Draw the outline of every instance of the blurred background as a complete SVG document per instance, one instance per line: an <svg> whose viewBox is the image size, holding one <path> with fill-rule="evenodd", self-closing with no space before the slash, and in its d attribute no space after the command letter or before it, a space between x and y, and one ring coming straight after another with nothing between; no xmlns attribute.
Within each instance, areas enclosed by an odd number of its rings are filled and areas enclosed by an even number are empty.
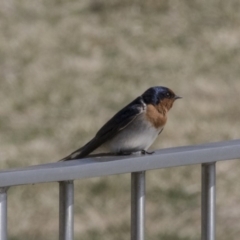
<svg viewBox="0 0 240 240"><path fill-rule="evenodd" d="M151 86L161 85L169 87L184 98L175 103L164 131L152 147L154 149L203 143L240 138L239 118L240 114L240 1L202 0L110 0L50 0L1 0L0 6L0 169L14 168L57 161L88 141L105 122L116 112ZM200 239L200 165L152 171L147 172L146 240L191 240ZM75 229L76 239L95 240L121 240L130 239L130 174L75 181ZM9 240L31 239L58 240L58 183L34 185L9 189ZM240 163L236 161L217 164L217 240L239 240L240 204L239 178L240 172Z"/></svg>

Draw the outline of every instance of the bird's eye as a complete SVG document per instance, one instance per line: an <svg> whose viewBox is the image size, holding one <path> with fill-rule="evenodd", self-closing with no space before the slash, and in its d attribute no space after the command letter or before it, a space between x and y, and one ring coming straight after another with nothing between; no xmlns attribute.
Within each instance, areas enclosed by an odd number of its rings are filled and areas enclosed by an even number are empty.
<svg viewBox="0 0 240 240"><path fill-rule="evenodd" d="M166 94L166 97L170 97L170 93L168 91Z"/></svg>

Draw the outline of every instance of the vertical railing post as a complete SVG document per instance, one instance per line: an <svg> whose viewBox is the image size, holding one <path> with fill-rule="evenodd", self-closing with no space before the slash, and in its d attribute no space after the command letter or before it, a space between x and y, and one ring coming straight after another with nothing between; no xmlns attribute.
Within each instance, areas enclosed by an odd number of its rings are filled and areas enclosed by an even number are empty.
<svg viewBox="0 0 240 240"><path fill-rule="evenodd" d="M215 162L211 163L202 164L202 240L215 240L215 230L216 228L215 224L215 219L216 197L216 169Z"/></svg>
<svg viewBox="0 0 240 240"><path fill-rule="evenodd" d="M136 172L131 174L131 240L144 240L145 214L145 172Z"/></svg>
<svg viewBox="0 0 240 240"><path fill-rule="evenodd" d="M7 240L7 192L8 188L4 187L3 187L1 188L0 189L0 240Z"/></svg>
<svg viewBox="0 0 240 240"><path fill-rule="evenodd" d="M73 240L74 238L74 208L74 186L73 181L65 181L59 183L59 240Z"/></svg>

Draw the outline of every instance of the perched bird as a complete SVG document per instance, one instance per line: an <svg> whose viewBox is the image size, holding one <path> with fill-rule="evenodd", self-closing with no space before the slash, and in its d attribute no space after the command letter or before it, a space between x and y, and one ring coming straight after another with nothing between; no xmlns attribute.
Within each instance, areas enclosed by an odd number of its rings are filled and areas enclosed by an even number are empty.
<svg viewBox="0 0 240 240"><path fill-rule="evenodd" d="M158 86L156 87L152 87L145 91L142 95L138 97L113 116L97 133L95 137L82 147L78 149L66 157L61 160L63 161L83 158L91 154L130 154L136 152L141 152L144 154L152 154L146 150L150 147L157 137L162 131L167 121L167 113L172 108L174 101L180 98L171 89L164 87Z"/></svg>

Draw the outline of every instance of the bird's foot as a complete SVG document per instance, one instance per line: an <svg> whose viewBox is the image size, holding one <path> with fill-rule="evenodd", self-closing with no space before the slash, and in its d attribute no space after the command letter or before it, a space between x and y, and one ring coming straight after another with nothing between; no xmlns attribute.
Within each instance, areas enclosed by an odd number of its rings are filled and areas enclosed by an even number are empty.
<svg viewBox="0 0 240 240"><path fill-rule="evenodd" d="M141 150L141 154L146 155L150 155L154 153L154 151L150 152L149 152L145 150Z"/></svg>

